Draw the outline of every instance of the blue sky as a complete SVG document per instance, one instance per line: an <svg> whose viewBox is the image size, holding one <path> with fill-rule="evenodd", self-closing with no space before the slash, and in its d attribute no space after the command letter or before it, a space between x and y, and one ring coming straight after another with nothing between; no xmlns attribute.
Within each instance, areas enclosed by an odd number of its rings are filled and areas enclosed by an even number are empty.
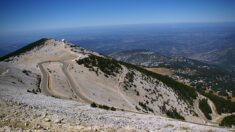
<svg viewBox="0 0 235 132"><path fill-rule="evenodd" d="M89 26L106 25L135 24L162 23L194 23L213 22L211 23L220 22L235 22L235 0L0 0L0 34L25 33L25 32L40 31L68 28Z"/></svg>

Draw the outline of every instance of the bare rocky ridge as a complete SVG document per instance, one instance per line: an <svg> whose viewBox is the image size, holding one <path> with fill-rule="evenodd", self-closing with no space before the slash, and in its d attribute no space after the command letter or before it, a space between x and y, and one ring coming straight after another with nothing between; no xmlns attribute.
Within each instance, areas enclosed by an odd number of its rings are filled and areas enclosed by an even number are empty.
<svg viewBox="0 0 235 132"><path fill-rule="evenodd" d="M63 131L67 130L82 131L114 131L118 130L123 131L180 131L184 130L201 131L227 131L231 129L218 127L214 122L206 123L207 121L197 113L195 106L180 98L178 94L170 87L159 80L148 76L137 70L120 63L120 67L118 71L112 75L108 75L97 66L93 66L89 68L84 64L78 64L78 61L93 56L101 57L97 59L107 58L99 54L73 45L67 42L59 41L52 39L46 39L43 44L17 56L14 56L7 59L8 62L0 62L1 67L0 72L0 88L1 120L0 124L1 130L40 130ZM188 122L171 119L166 117L166 111L174 110ZM93 108L89 105L94 102L98 105L102 105L115 108L116 111L105 110L97 108ZM202 123L201 125L196 123Z"/></svg>

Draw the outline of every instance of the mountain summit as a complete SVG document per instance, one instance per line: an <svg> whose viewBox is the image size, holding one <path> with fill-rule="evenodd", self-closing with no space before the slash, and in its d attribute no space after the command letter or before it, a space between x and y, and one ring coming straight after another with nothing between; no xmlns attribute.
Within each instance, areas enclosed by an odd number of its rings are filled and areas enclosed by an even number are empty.
<svg viewBox="0 0 235 132"><path fill-rule="evenodd" d="M26 123L24 129L29 129L34 128L41 129L50 127L51 130L60 131L67 130L68 128L76 130L120 130L126 131L131 130L147 131L148 130L153 131L159 128L163 130L181 130L183 127L189 129L198 131L206 129L207 130L225 131L228 129L222 128L218 128L205 124L207 121L209 125L216 125L218 122L213 117L212 120L207 119L204 111L199 108L200 102L204 99L204 104L211 108L215 107L213 103L204 96L200 94L193 88L178 82L166 76L151 72L134 65L115 60L97 53L80 47L65 41L60 41L53 39L42 39L1 58L0 95L1 110L4 114L8 114L9 109L13 109L22 114L18 117L13 113L6 117L0 116L6 120L10 120L9 123L15 124L13 120L15 117L21 123ZM213 108L210 114L216 117L220 117ZM182 120L204 124L200 125L191 123L182 122ZM14 125L15 128L20 127L20 125ZM94 128L90 126L98 126ZM40 122L41 118L44 121Z"/></svg>

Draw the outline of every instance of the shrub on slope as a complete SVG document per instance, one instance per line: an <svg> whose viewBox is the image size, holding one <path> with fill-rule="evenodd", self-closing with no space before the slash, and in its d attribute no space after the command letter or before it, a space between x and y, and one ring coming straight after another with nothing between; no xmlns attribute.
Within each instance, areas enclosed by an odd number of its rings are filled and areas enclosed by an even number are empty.
<svg viewBox="0 0 235 132"><path fill-rule="evenodd" d="M229 127L235 126L235 115L231 115L226 117L221 121L220 126L224 126Z"/></svg>
<svg viewBox="0 0 235 132"><path fill-rule="evenodd" d="M199 106L200 110L202 111L207 119L211 120L212 118L210 114L212 113L212 111L207 101L207 99L202 99L201 101L200 99Z"/></svg>
<svg viewBox="0 0 235 132"><path fill-rule="evenodd" d="M77 62L79 65L84 64L84 66L93 70L95 70L94 67L96 67L104 73L105 73L106 76L110 75L115 76L117 72L118 74L119 72L122 68L120 64L116 61L112 59L108 58L105 58L93 55L91 55L88 57L77 61Z"/></svg>
<svg viewBox="0 0 235 132"><path fill-rule="evenodd" d="M173 118L181 120L185 120L185 118L181 115L178 113L176 109L172 109L174 110L168 110L166 111L166 115L171 118Z"/></svg>
<svg viewBox="0 0 235 132"><path fill-rule="evenodd" d="M230 113L235 112L235 103L230 101L231 100L227 100L221 97L215 95L211 93L207 93L203 92L201 94L209 98L215 105L216 109L219 114L224 113Z"/></svg>

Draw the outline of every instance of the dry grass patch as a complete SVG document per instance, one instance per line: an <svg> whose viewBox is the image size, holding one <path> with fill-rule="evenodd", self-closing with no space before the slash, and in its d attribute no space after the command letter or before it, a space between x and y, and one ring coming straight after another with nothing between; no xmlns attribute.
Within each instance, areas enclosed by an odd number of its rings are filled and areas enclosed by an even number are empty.
<svg viewBox="0 0 235 132"><path fill-rule="evenodd" d="M163 75L168 75L168 76L172 75L172 71L170 69L166 68L146 68L146 70L147 70Z"/></svg>
<svg viewBox="0 0 235 132"><path fill-rule="evenodd" d="M180 127L180 129L186 131L190 129L191 128L185 127Z"/></svg>

